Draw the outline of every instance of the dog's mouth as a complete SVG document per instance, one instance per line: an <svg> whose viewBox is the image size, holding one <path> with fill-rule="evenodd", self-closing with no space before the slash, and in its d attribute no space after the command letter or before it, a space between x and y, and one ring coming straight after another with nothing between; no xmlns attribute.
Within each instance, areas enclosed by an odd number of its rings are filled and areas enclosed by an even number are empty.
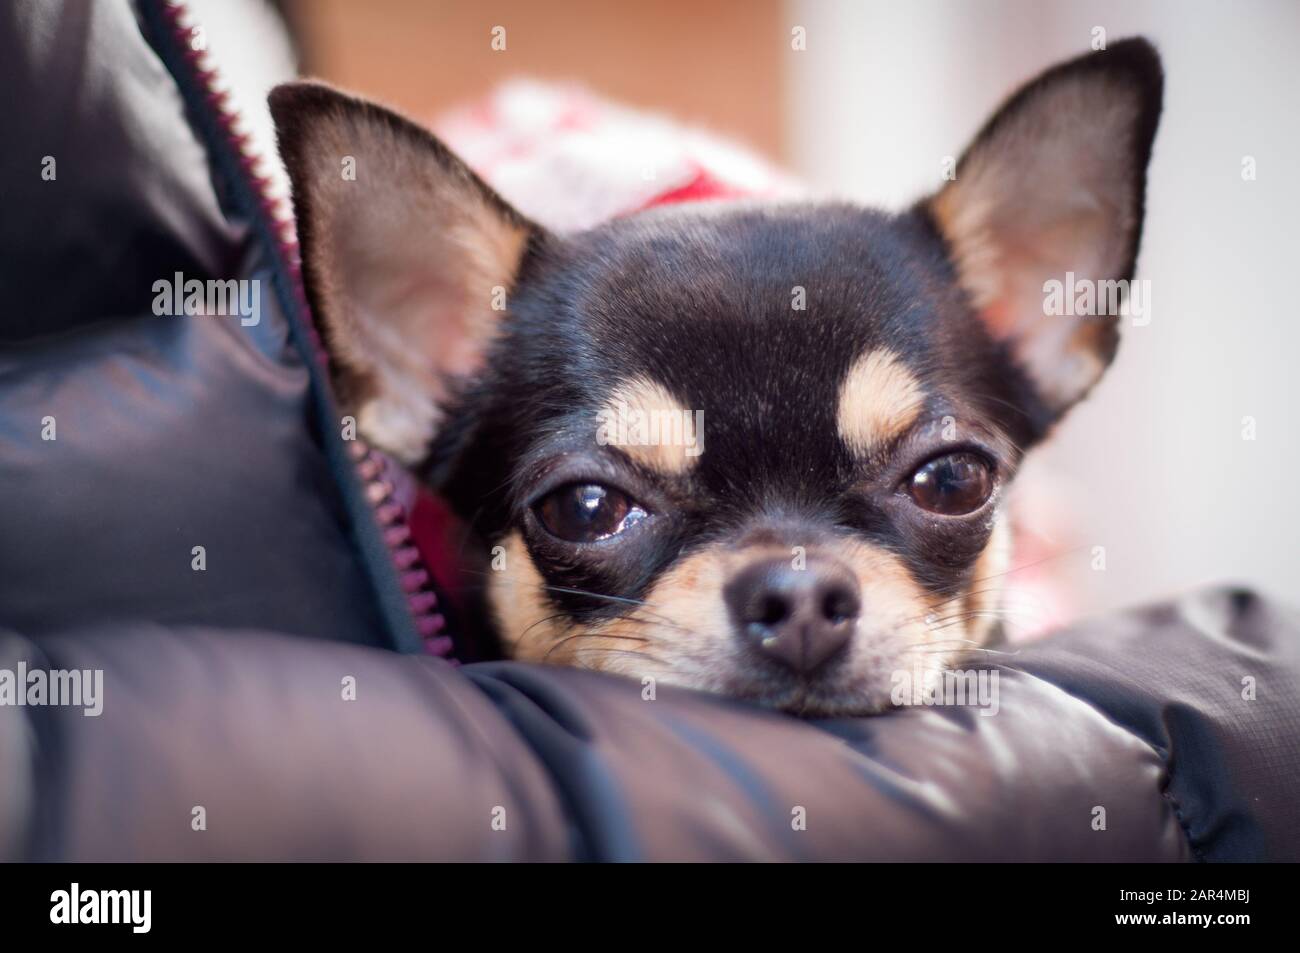
<svg viewBox="0 0 1300 953"><path fill-rule="evenodd" d="M896 708L924 704L935 680L958 671L967 651L928 641L922 628L907 624L856 626L844 650L816 666L801 668L786 658L764 653L731 630L701 630L665 620L621 617L604 623L554 631L546 641L547 649L531 659L552 664L565 664L630 677L642 690L651 685L708 692L798 717L813 719L879 714Z"/></svg>
<svg viewBox="0 0 1300 953"><path fill-rule="evenodd" d="M776 691L767 690L749 694L737 691L728 693L751 703L802 718L829 718L843 716L856 716L882 713L891 707L888 692L879 693L872 691L845 692L810 682L801 682L784 690Z"/></svg>
<svg viewBox="0 0 1300 953"><path fill-rule="evenodd" d="M820 718L881 713L892 707L889 674L883 672L875 676L853 678L843 673L818 673L799 675L785 672L755 671L752 665L743 665L729 679L723 694L763 707L804 718Z"/></svg>
<svg viewBox="0 0 1300 953"><path fill-rule="evenodd" d="M643 672L635 662L616 668L623 674L642 679L650 674L661 685L712 692L775 711L804 718L828 718L879 714L910 703L914 694L910 688L912 680L924 681L945 670L956 660L938 653L915 654L899 648L904 639L859 632L850 651L822 667L809 671L796 671L769 658L742 651L731 651L702 665L698 659L679 659L676 664L645 666Z"/></svg>

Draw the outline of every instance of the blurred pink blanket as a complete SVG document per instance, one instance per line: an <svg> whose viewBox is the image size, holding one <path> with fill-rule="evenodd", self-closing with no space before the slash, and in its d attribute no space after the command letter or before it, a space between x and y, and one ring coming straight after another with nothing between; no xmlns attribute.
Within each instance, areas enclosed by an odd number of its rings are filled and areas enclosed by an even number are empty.
<svg viewBox="0 0 1300 953"><path fill-rule="evenodd" d="M557 232L577 231L653 205L695 200L794 197L802 192L797 182L763 159L723 138L672 122L654 114L633 110L600 99L579 88L519 80L504 85L484 100L445 115L435 122L432 129L504 198L537 223Z"/></svg>

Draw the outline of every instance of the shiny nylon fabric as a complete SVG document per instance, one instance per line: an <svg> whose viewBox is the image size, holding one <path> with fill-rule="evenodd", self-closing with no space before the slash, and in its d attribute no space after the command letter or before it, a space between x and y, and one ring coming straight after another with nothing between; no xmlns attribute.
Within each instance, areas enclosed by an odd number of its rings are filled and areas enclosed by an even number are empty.
<svg viewBox="0 0 1300 953"><path fill-rule="evenodd" d="M998 713L987 717L974 708L912 708L877 717L805 722L718 697L662 688L647 702L640 682L566 668L496 662L455 668L438 660L260 633L134 626L29 640L0 636L0 668L28 665L104 670L104 714L90 719L74 708L0 708L1 846L10 858L50 860L1017 860L1148 861L1300 859L1300 657L1300 621L1276 602L1236 590L1206 590L1183 599L1090 622L1027 648L1001 665ZM1262 690L1248 715L1229 685L1243 669L1254 673ZM201 802L222 827L194 837L188 827L190 806ZM332 689L344 674L356 677L357 700L343 703ZM505 830L490 823L504 809Z"/></svg>
<svg viewBox="0 0 1300 953"><path fill-rule="evenodd" d="M206 150L191 131L178 87L145 39L130 3L18 3L0 9L0 118L7 144L0 154L0 181L7 183L0 223L0 577L0 624L30 634L116 621L260 627L329 639L389 644L333 470L314 431L310 378L273 290L271 257L235 212L222 206ZM260 282L261 320L253 327L230 315L179 317L153 314L154 283L178 272L187 279L236 278ZM45 155L54 158L54 179L41 178ZM206 569L193 568L200 545Z"/></svg>

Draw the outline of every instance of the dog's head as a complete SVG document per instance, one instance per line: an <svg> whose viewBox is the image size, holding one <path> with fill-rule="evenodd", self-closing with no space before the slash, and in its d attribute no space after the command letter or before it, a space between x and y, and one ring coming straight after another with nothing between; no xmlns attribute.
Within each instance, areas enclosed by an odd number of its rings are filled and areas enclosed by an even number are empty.
<svg viewBox="0 0 1300 953"><path fill-rule="evenodd" d="M1015 94L983 128L941 191L900 215L836 205L688 205L643 212L577 235L552 235L520 216L426 131L385 110L311 83L278 87L270 101L292 182L307 286L329 350L338 397L368 439L426 475L495 549L488 599L504 646L514 657L577 664L733 694L785 709L821 713L871 710L888 704L892 672L936 667L986 637L1008 551L1001 503L1023 453L1095 384L1117 349L1119 315L1049 314L1050 282L1119 282L1132 277L1143 215L1146 169L1161 102L1160 62L1145 41L1127 41L1055 68Z"/></svg>

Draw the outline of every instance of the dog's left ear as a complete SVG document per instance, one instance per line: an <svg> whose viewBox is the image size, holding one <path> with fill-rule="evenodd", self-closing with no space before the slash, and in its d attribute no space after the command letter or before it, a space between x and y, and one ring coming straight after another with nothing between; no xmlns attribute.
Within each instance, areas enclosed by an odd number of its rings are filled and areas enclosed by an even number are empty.
<svg viewBox="0 0 1300 953"><path fill-rule="evenodd" d="M542 239L542 230L517 213L428 131L401 116L318 83L298 82L277 86L268 97L283 160L290 175L306 285L331 361L331 375L343 413L354 415L363 437L410 465L424 458L458 385L481 370L505 312L504 304L532 242Z"/></svg>
<svg viewBox="0 0 1300 953"><path fill-rule="evenodd" d="M1118 345L1119 317L1048 314L1047 281L1099 282L1132 279L1143 220L1146 171L1162 102L1162 69L1155 49L1143 39L1129 39L1055 67L1016 92L987 123L958 162L955 179L925 204L947 243L961 283L988 331L1002 342L1035 387L1051 419L1057 417L1087 393L1110 362Z"/></svg>

